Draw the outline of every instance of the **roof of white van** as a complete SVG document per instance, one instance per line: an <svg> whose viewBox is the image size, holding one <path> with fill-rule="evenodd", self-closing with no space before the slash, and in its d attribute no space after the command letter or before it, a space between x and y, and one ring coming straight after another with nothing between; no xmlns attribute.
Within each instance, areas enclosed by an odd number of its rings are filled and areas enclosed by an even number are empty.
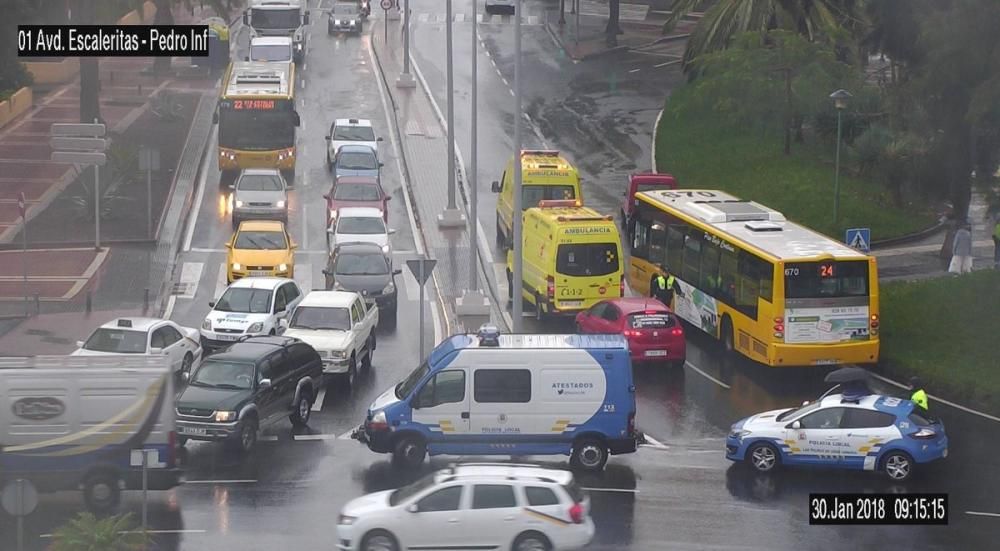
<svg viewBox="0 0 1000 551"><path fill-rule="evenodd" d="M251 46L256 45L292 45L292 38L287 36L259 36L251 38Z"/></svg>

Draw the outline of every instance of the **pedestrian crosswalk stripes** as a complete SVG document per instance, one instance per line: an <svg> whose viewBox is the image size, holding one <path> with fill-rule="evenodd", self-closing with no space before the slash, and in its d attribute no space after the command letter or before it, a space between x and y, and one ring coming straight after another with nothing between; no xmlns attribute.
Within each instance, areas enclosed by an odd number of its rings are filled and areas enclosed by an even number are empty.
<svg viewBox="0 0 1000 551"><path fill-rule="evenodd" d="M487 25L512 25L516 22L513 15L488 14L476 13L476 19L480 24ZM427 23L442 24L446 22L447 18L447 13L424 13L412 14L417 23ZM542 17L537 15L527 15L522 18L522 25L529 26L538 26L543 24ZM472 18L464 13L457 13L452 16L453 23L471 23Z"/></svg>

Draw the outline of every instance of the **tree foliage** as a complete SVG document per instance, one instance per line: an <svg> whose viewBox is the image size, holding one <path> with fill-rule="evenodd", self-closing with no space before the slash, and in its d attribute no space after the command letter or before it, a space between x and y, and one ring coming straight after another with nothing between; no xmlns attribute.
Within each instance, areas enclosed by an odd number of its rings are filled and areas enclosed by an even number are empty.
<svg viewBox="0 0 1000 551"><path fill-rule="evenodd" d="M9 0L5 3L3 16L0 20L0 43L5 45L0 51L0 102L20 88L31 84L31 75L17 57L17 50L14 46L17 42L17 25L32 20L34 13L34 4L25 0Z"/></svg>
<svg viewBox="0 0 1000 551"><path fill-rule="evenodd" d="M53 533L53 551L131 551L144 549L150 544L150 537L144 532L136 531L131 513L122 515L100 518L88 512L83 512Z"/></svg>

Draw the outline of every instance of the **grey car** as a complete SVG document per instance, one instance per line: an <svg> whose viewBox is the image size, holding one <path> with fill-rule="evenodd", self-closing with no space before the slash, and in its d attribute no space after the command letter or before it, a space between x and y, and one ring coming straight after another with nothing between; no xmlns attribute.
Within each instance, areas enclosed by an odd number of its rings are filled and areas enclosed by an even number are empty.
<svg viewBox="0 0 1000 551"><path fill-rule="evenodd" d="M240 222L244 220L278 220L288 223L288 208L287 183L278 169L244 169L231 187L234 191L233 196L232 224L234 229L238 227Z"/></svg>
<svg viewBox="0 0 1000 551"><path fill-rule="evenodd" d="M339 2L335 3L329 14L327 29L329 35L344 32L348 32L359 35L362 31L362 17L358 5Z"/></svg>
<svg viewBox="0 0 1000 551"><path fill-rule="evenodd" d="M328 265L323 271L325 278L325 286L326 290L350 291L360 293L369 304L375 303L380 311L380 319L387 319L389 323L394 323L397 309L397 290L394 277L401 274L401 269L393 269L390 256L384 252L381 246L371 243L346 243L336 247L329 257Z"/></svg>
<svg viewBox="0 0 1000 551"><path fill-rule="evenodd" d="M342 145L338 151L334 159L333 167L335 179L345 176L363 176L374 177L380 184L380 169L383 165L377 158L376 152L372 148L365 145Z"/></svg>

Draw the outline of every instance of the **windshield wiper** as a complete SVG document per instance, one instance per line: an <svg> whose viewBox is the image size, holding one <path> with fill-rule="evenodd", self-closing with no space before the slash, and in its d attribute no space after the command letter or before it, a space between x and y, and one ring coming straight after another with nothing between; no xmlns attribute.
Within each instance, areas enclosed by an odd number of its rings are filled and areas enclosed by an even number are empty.
<svg viewBox="0 0 1000 551"><path fill-rule="evenodd" d="M227 383L220 383L213 385L217 388L225 389L238 390L247 390L247 388L238 385Z"/></svg>
<svg viewBox="0 0 1000 551"><path fill-rule="evenodd" d="M264 247L258 242L253 238L249 236L245 238L258 249L263 249Z"/></svg>

